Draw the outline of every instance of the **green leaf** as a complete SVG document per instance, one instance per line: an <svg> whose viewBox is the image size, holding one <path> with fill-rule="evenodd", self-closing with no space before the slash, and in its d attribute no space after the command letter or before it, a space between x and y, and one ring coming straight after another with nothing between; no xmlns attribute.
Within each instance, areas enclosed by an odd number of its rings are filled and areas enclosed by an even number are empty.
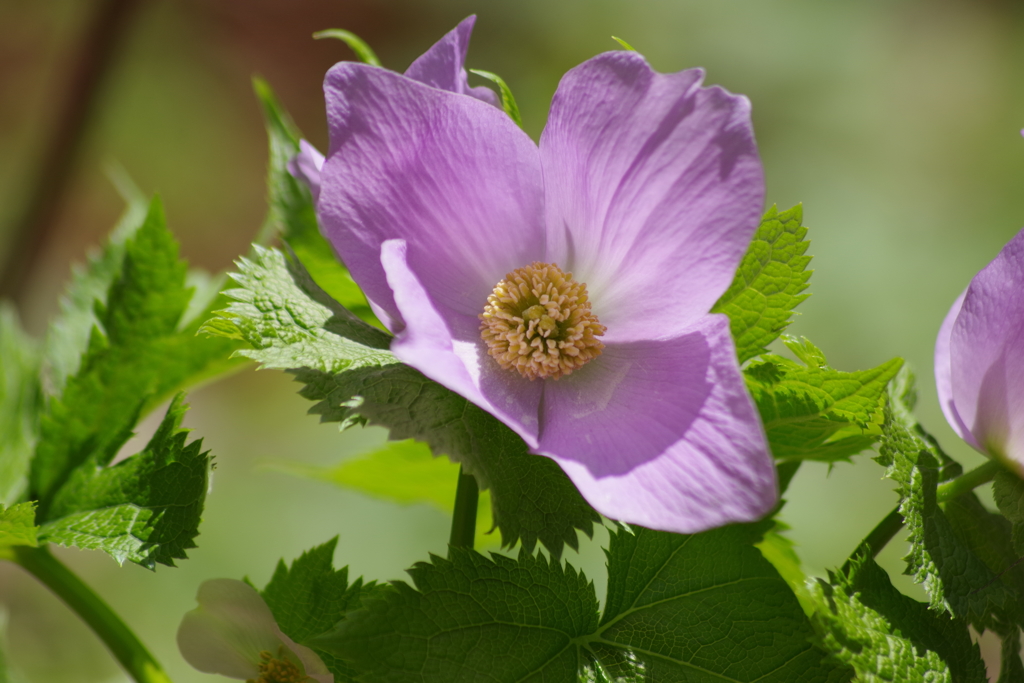
<svg viewBox="0 0 1024 683"><path fill-rule="evenodd" d="M289 173L288 164L299 152L301 134L277 100L268 84L257 78L253 82L256 94L263 108L269 142L268 181L268 212L262 232L262 241L268 241L273 234L279 233L305 267L316 283L332 298L364 321L378 328L384 329L372 312L361 290L335 255L331 246L320 233L311 194L308 188Z"/></svg>
<svg viewBox="0 0 1024 683"><path fill-rule="evenodd" d="M997 683L1024 683L1024 665L1021 658L1021 632L1019 628L1014 628L1002 637L1001 648L1000 673Z"/></svg>
<svg viewBox="0 0 1024 683"><path fill-rule="evenodd" d="M343 41L357 56L361 61L370 65L380 67L381 63L371 48L361 39L353 33L342 29L327 29L313 34L314 39L333 38Z"/></svg>
<svg viewBox="0 0 1024 683"><path fill-rule="evenodd" d="M780 214L774 205L764 216L729 288L712 308L712 312L726 314L730 317L732 335L735 340L739 359L741 363L766 352L766 346L778 337L791 321L793 309L810 295L803 294L812 271L806 269L812 258L804 254L809 243L804 240L806 228L802 226L802 206L798 205Z"/></svg>
<svg viewBox="0 0 1024 683"><path fill-rule="evenodd" d="M488 71L473 69L469 69L470 72L492 81L498 86L499 90L502 107L505 112L518 126L522 127L522 122L520 112L510 88L502 78L496 74Z"/></svg>
<svg viewBox="0 0 1024 683"><path fill-rule="evenodd" d="M126 559L151 569L158 563L174 566L174 559L187 559L186 550L194 547L206 494L211 460L208 452L203 452L201 439L186 443L188 431L179 427L187 408L180 393L172 402L161 424L143 451L110 467L102 467L102 458L93 458L75 470L53 500L48 510L41 516L40 540L87 549L102 549L121 564Z"/></svg>
<svg viewBox="0 0 1024 683"><path fill-rule="evenodd" d="M822 353L806 339L798 340L786 337L784 343L804 364L773 355L751 363L745 370L747 385L759 409L774 456L781 461L806 459L832 462L846 459L872 446L879 437L886 397L886 387L902 365L902 359L893 359L873 369L854 372L837 371L828 366Z"/></svg>
<svg viewBox="0 0 1024 683"><path fill-rule="evenodd" d="M28 501L9 507L0 504L0 557L4 556L5 551L12 546L26 545L34 547L38 545L38 528L35 524L35 502Z"/></svg>
<svg viewBox="0 0 1024 683"><path fill-rule="evenodd" d="M124 193L127 204L124 212L101 250L88 253L86 265L73 265L71 278L61 298L59 314L51 324L44 344L45 370L49 393L58 395L63 391L68 378L77 373L94 327L100 324L96 310L96 302L105 303L109 289L121 271L124 262L126 243L145 222L149 205L138 190L124 177L119 185Z"/></svg>
<svg viewBox="0 0 1024 683"><path fill-rule="evenodd" d="M1001 472L996 475L993 484L993 492L995 501L1000 511L1012 526L1012 545L1015 553L1019 556L1024 555L1024 482L1018 477L1008 472Z"/></svg>
<svg viewBox="0 0 1024 683"><path fill-rule="evenodd" d="M573 681L584 662L576 639L595 630L598 623L598 607L592 584L573 568L521 551L518 560L496 555L489 559L472 551L452 547L450 560L432 556L431 563L417 563L409 572L417 588L395 581L395 590L366 601L364 610L349 614L332 633L317 640L320 647L352 662L364 681L448 681L473 680L512 681L530 680Z"/></svg>
<svg viewBox="0 0 1024 683"><path fill-rule="evenodd" d="M870 558L863 563L862 575L852 582L845 577L832 575L829 582L819 579L811 585L811 593L819 607L812 618L819 635L816 642L837 660L853 667L857 674L857 680L866 683L920 683L985 682L985 672L976 646L972 646L964 624L944 619L929 611L926 606L903 596L891 586L884 572ZM934 646L952 654L962 678L953 674L950 665L935 651Z"/></svg>
<svg viewBox="0 0 1024 683"><path fill-rule="evenodd" d="M823 653L809 643L813 629L787 584L754 546L773 522L769 520L751 525L732 525L690 536L634 528L635 534L623 531L613 534L608 553L609 584L601 625L590 645L602 662L616 674L626 673L610 665L613 658L635 662L649 680L830 681L846 680L846 672L822 660Z"/></svg>
<svg viewBox="0 0 1024 683"><path fill-rule="evenodd" d="M348 459L333 467L318 467L287 461L273 463L273 467L287 473L322 480L344 488L354 489L378 498L401 504L427 503L449 514L453 513L459 466L447 458L434 456L427 444L410 439L388 442L381 447L354 459ZM490 532L492 527L489 491L482 491L479 498L475 547L497 544L500 538Z"/></svg>
<svg viewBox="0 0 1024 683"><path fill-rule="evenodd" d="M365 324L324 294L295 260L287 261L281 252L259 248L254 262L242 259L236 281L242 287L225 292L236 301L204 328L207 332L245 340L255 348L238 352L269 367L290 369L304 385L301 395L318 403L310 410L324 421L338 422L344 427L368 423L389 428L391 440L414 439L427 443L435 454L448 456L476 477L482 489L490 489L494 520L501 532L503 545L513 545L518 539L531 550L538 540L557 556L565 544L578 547L577 529L591 535L594 523L600 519L553 460L529 454L525 442L494 417L407 366L385 350L391 337Z"/></svg>
<svg viewBox="0 0 1024 683"><path fill-rule="evenodd" d="M15 311L5 302L0 304L0 506L11 505L19 499L27 487L30 460L37 440L38 420L41 407L40 360L36 342L22 330Z"/></svg>
<svg viewBox="0 0 1024 683"><path fill-rule="evenodd" d="M196 338L199 321L185 319L193 293L186 285L186 264L178 259L178 246L166 227L160 202L154 199L143 225L125 242L122 263L104 301L96 301L96 319L83 358L75 374L68 378L62 394L51 398L41 422L39 442L30 475L31 496L39 500L41 518L48 518L47 510L54 496L79 466L88 461L102 467L112 459L140 417L174 395L180 388L227 370L238 363L229 359L236 343L220 339Z"/></svg>
<svg viewBox="0 0 1024 683"><path fill-rule="evenodd" d="M752 545L767 525L734 525L691 537L639 529L614 533L608 553L609 581L605 615L600 616L592 583L572 567L521 551L517 559L494 555L490 559L471 551L455 548L448 559L435 557L408 570L416 588L396 581L395 590L364 601L364 609L349 613L333 632L317 639L318 646L350 661L365 681L425 681L483 680L502 681L622 680L811 681L846 681L845 671L822 661L823 654L808 642L812 629L787 585Z"/></svg>
<svg viewBox="0 0 1024 683"><path fill-rule="evenodd" d="M809 616L813 611L814 605L807 590L807 576L802 569L800 560L795 551L793 542L783 534L790 527L777 519L775 525L771 530L765 533L763 540L755 545L761 552L764 557L776 570L789 586L798 600L805 614Z"/></svg>
<svg viewBox="0 0 1024 683"><path fill-rule="evenodd" d="M349 612L360 607L365 597L391 589L386 586L379 586L372 582L364 584L360 577L349 585L347 566L337 571L332 567L337 538L304 553L288 567L281 559L270 581L261 593L281 630L290 638L298 643L313 647L335 676L336 683L352 682L356 673L349 664L329 653L318 649L315 643L309 642L315 637L330 630Z"/></svg>
<svg viewBox="0 0 1024 683"><path fill-rule="evenodd" d="M900 510L908 530L911 549L907 558L907 573L924 586L932 608L966 620L980 630L991 628L1003 632L1021 622L1020 595L1011 584L1016 572L1007 575L1005 583L984 560L991 562L997 571L1006 570L1010 558L1000 558L1000 554L1009 548L1009 529L1003 528L969 495L947 507L950 517L938 506L936 489L940 480L959 473L958 465L950 472L944 466L946 457L934 447L933 442L914 421L905 402L907 380L902 380L891 387L877 461L886 467L886 476L897 482L897 491L901 497ZM992 539L1005 538L1003 549L992 547Z"/></svg>

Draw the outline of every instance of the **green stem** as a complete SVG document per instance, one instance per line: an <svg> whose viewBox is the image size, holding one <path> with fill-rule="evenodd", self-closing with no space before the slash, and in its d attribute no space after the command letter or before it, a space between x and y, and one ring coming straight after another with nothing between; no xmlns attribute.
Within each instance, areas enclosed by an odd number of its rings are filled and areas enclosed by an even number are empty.
<svg viewBox="0 0 1024 683"><path fill-rule="evenodd" d="M451 547L463 547L473 549L476 531L476 521L479 493L478 485L474 476L464 473L461 465L458 482L449 543Z"/></svg>
<svg viewBox="0 0 1024 683"><path fill-rule="evenodd" d="M171 679L167 676L154 658L136 636L102 599L44 547L17 546L12 548L9 557L45 585L66 603L99 637L132 678L138 683L171 683Z"/></svg>
<svg viewBox="0 0 1024 683"><path fill-rule="evenodd" d="M990 460L974 469L937 487L937 503L944 503L972 490L977 487L992 480L1004 468L997 460Z"/></svg>
<svg viewBox="0 0 1024 683"><path fill-rule="evenodd" d="M852 567L852 560L862 555L867 554L873 558L885 547L900 530L905 522L897 507L890 512L862 541L854 552L842 567L842 572L848 575Z"/></svg>
<svg viewBox="0 0 1024 683"><path fill-rule="evenodd" d="M1004 467L998 462L992 459L972 470L938 486L936 492L937 503L945 503L978 487L992 480ZM874 558L895 536L903 526L904 520L897 507L890 512L864 539L843 566L843 573L850 573L852 559L866 553Z"/></svg>

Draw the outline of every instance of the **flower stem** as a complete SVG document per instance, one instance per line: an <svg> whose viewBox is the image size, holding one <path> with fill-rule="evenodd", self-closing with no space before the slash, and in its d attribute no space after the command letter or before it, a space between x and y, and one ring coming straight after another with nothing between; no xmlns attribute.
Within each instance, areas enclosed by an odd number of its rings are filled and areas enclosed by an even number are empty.
<svg viewBox="0 0 1024 683"><path fill-rule="evenodd" d="M18 564L45 585L66 603L99 637L132 678L138 683L171 683L171 679L167 676L154 658L136 636L99 596L44 547L15 546L7 557Z"/></svg>
<svg viewBox="0 0 1024 683"><path fill-rule="evenodd" d="M476 521L479 493L478 485L473 475L464 473L460 465L458 482L449 543L451 547L463 547L473 549L476 531Z"/></svg>
<svg viewBox="0 0 1024 683"><path fill-rule="evenodd" d="M1003 469L1002 465L993 459L976 468L938 486L936 490L936 499L938 503L945 503L990 481ZM864 539L843 566L842 571L848 574L852 559L866 553L874 558L902 528L904 520L897 507L890 512Z"/></svg>
<svg viewBox="0 0 1024 683"><path fill-rule="evenodd" d="M977 487L992 480L1004 467L996 460L989 460L978 467L937 487L937 502L944 503Z"/></svg>

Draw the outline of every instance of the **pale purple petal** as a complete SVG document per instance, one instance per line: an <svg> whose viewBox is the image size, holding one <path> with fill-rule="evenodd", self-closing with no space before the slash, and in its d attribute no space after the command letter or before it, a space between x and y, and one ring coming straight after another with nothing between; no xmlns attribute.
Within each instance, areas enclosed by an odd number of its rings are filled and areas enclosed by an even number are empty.
<svg viewBox="0 0 1024 683"><path fill-rule="evenodd" d="M729 285L759 221L764 199L763 173L754 140L748 100L717 87L701 88L703 73L699 68L667 75L654 72L639 53L620 51L598 55L567 73L560 82L540 144L547 196L549 257L588 285L596 314L608 328L606 341L625 341L676 336L706 313Z"/></svg>
<svg viewBox="0 0 1024 683"><path fill-rule="evenodd" d="M951 384L953 401L957 412L982 450L992 456L1014 463L1020 471L1024 466L1024 229L1007 244L993 261L975 276L968 288L950 336Z"/></svg>
<svg viewBox="0 0 1024 683"><path fill-rule="evenodd" d="M983 451L982 447L977 443L957 411L953 396L951 374L950 341L954 324L960 312L966 293L966 289L956 300L948 313L941 326L937 337L934 360L934 368L938 397L942 411L950 425L959 436L977 450Z"/></svg>
<svg viewBox="0 0 1024 683"><path fill-rule="evenodd" d="M539 156L536 146L503 112L473 99L430 88L397 74L350 61L333 66L324 83L332 145L324 166L318 215L325 233L370 301L387 314L389 329L397 333L402 326L380 262L380 244L389 239L404 239L407 244L409 264L444 318L453 313L472 317L481 312L493 287L508 272L544 256L543 195Z"/></svg>
<svg viewBox="0 0 1024 683"><path fill-rule="evenodd" d="M294 641L281 631L275 624L276 633L284 645L300 660L306 676L312 678L319 683L334 683L334 677L322 660L313 650Z"/></svg>
<svg viewBox="0 0 1024 683"><path fill-rule="evenodd" d="M314 147L304 139L299 142L300 148L300 153L290 160L287 167L290 174L308 186L312 194L315 207L319 197L321 182L321 171L325 157Z"/></svg>
<svg viewBox="0 0 1024 683"><path fill-rule="evenodd" d="M190 665L200 671L241 679L255 678L258 674L259 652L264 651L276 652L281 644L276 623L268 607L256 590L244 582L230 579L214 579L203 582L196 597L199 607L185 614L177 633L177 641L181 654Z"/></svg>
<svg viewBox="0 0 1024 683"><path fill-rule="evenodd" d="M725 316L708 314L682 336L675 339L608 344L601 356L571 375L545 384L539 452L555 459L594 508L613 519L679 533L695 533L725 524L760 519L776 505L778 494L773 461L753 402L746 390Z"/></svg>
<svg viewBox="0 0 1024 683"><path fill-rule="evenodd" d="M407 77L435 88L459 94L469 95L497 107L499 102L496 92L485 86L472 88L468 86L467 74L464 67L471 34L476 18L474 14L461 21L458 26L448 33L412 63L405 73Z"/></svg>
<svg viewBox="0 0 1024 683"><path fill-rule="evenodd" d="M533 382L504 370L486 354L486 348L480 336L479 321L475 315L449 314L446 318L442 317L407 262L407 246L401 239L384 242L381 259L398 309L406 324L391 343L391 351L402 361L497 417L519 434L532 447L537 446L538 412L543 382Z"/></svg>

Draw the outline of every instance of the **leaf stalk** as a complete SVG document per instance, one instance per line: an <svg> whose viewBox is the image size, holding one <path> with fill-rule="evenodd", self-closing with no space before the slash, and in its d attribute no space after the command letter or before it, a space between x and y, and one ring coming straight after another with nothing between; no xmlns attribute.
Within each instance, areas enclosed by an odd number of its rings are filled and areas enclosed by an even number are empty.
<svg viewBox="0 0 1024 683"><path fill-rule="evenodd" d="M478 483L473 475L464 473L462 465L460 467L449 543L451 547L473 548L476 532L476 522L479 494Z"/></svg>
<svg viewBox="0 0 1024 683"><path fill-rule="evenodd" d="M131 630L101 598L45 547L14 546L6 558L18 564L52 591L93 630L131 677L138 683L172 683L170 679L153 656Z"/></svg>

